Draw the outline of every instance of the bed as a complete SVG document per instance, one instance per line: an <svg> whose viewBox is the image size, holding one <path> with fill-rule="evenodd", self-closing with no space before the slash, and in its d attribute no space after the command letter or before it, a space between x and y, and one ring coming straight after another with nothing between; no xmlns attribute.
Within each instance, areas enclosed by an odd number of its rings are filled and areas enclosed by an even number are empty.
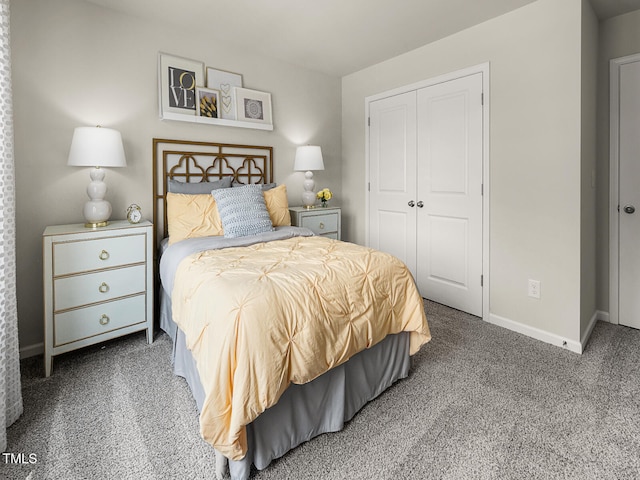
<svg viewBox="0 0 640 480"><path fill-rule="evenodd" d="M249 479L252 468L263 469L292 448L320 434L337 431L365 405L398 380L408 375L411 356L431 339L421 297L406 266L390 255L346 242L315 236L310 230L290 226L285 186L273 184L273 149L269 147L153 139L154 227L157 244L158 288L160 327L173 339L173 371L186 379L200 412L200 435L216 449L216 474L221 478L227 467L233 480Z"/></svg>

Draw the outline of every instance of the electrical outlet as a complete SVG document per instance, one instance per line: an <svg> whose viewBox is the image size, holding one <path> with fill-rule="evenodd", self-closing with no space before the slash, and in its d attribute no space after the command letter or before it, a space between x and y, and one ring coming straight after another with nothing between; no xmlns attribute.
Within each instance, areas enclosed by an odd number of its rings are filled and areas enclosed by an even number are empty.
<svg viewBox="0 0 640 480"><path fill-rule="evenodd" d="M529 279L528 282L528 296L530 297L539 299L540 297L540 281L536 280Z"/></svg>

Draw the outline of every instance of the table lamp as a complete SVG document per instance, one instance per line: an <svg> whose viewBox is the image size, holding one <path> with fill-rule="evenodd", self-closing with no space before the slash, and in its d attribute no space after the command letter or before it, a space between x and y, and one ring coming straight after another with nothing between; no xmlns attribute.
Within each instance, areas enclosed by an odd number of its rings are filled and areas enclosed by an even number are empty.
<svg viewBox="0 0 640 480"><path fill-rule="evenodd" d="M101 167L126 167L126 160L120 132L113 129L98 127L81 127L75 128L73 136L67 164L71 166L94 166L90 174L91 180L87 188L87 193L90 199L84 206L85 227L94 228L106 226L111 215L112 208L109 202L104 199L108 188L104 182L105 172Z"/></svg>
<svg viewBox="0 0 640 480"><path fill-rule="evenodd" d="M294 170L299 171L306 171L303 185L304 189L302 196L303 205L307 208L312 208L316 200L316 196L314 192L315 185L312 170L324 170L322 154L320 146L314 146L309 145L297 147L294 164Z"/></svg>

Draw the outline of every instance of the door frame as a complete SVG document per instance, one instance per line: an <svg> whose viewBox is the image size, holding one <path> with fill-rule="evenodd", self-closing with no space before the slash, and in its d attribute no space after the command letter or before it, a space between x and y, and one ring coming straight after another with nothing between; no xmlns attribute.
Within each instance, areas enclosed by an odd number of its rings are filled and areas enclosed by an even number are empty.
<svg viewBox="0 0 640 480"><path fill-rule="evenodd" d="M369 223L370 193L369 187L370 177L370 154L369 149L370 133L369 122L371 102L396 95L480 73L482 74L483 116L482 137L483 141L482 164L482 178L483 186L482 209L482 262L483 294L482 319L488 322L490 310L490 215L490 150L489 146L490 134L490 64L486 62L481 64L454 71L408 85L389 90L373 95L365 97L365 178L364 182L365 194L365 240L367 247L370 243L370 227Z"/></svg>
<svg viewBox="0 0 640 480"><path fill-rule="evenodd" d="M618 141L613 140L619 138L619 115L620 111L619 104L620 95L619 86L620 77L619 72L622 65L636 62L640 62L640 54L635 54L610 60L610 125L609 148L610 177L609 216L609 322L613 324L619 324L619 214L619 154Z"/></svg>

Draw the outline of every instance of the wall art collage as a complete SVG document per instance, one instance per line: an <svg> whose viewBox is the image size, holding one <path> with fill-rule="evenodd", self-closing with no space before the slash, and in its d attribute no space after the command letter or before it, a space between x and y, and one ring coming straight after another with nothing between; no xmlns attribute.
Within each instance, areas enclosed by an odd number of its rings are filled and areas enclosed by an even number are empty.
<svg viewBox="0 0 640 480"><path fill-rule="evenodd" d="M167 118L173 114L204 117L243 122L253 122L259 124L272 125L271 93L244 88L242 75L206 66L203 62L163 53L159 53L159 91L160 117Z"/></svg>

